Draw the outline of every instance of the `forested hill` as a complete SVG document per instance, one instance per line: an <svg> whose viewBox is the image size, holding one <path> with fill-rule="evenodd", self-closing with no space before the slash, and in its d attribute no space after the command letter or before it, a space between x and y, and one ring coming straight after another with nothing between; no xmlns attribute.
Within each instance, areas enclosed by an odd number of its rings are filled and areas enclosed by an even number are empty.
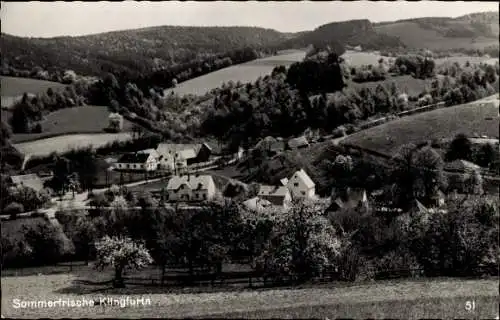
<svg viewBox="0 0 500 320"><path fill-rule="evenodd" d="M484 48L490 46L495 46L498 52L499 22L499 12L493 12L475 13L455 18L444 17L420 18L401 20L390 22L383 22L374 24L374 29L379 33L397 37L409 47L416 48L427 48L432 50L441 49L445 50L452 49Z"/></svg>
<svg viewBox="0 0 500 320"><path fill-rule="evenodd" d="M396 37L378 33L373 27L372 23L368 20L352 20L340 22L336 22L323 25L310 32L303 33L296 37L284 42L290 47L307 46L311 44L315 46L328 46L338 53L342 53L345 45L355 46L360 45L364 48L371 49L382 49L400 47L404 47L404 44Z"/></svg>
<svg viewBox="0 0 500 320"><path fill-rule="evenodd" d="M46 69L55 66L61 69L70 69L81 74L100 74L103 69L112 70L122 70L145 72L195 60L204 60L233 50L245 48L264 49L269 48L285 40L289 37L274 30L254 27L195 27L164 26L112 32L75 37L37 38L22 38L1 33L2 60L17 69L31 69L36 66Z"/></svg>

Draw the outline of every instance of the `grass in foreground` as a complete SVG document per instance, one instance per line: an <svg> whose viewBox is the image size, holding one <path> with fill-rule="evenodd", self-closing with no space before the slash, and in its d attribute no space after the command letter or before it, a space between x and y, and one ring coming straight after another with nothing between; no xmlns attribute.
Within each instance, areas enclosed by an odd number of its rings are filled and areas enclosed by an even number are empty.
<svg viewBox="0 0 500 320"><path fill-rule="evenodd" d="M364 318L368 317L415 318L421 317L444 318L468 317L473 318L492 318L498 313L498 280L425 279L417 280L384 281L373 283L344 285L332 284L310 288L301 288L201 293L168 293L166 288L129 287L124 289L110 289L104 286L82 287L80 293L67 290L78 278L73 274L59 274L61 275L14 277L2 278L2 312L4 316L15 318L30 318L45 317L56 318L67 317L71 318L88 317L89 313L94 317L200 317L214 316L219 317L324 317L348 317ZM13 299L34 300L77 299L97 299L102 296L111 296L115 298L129 297L130 298L143 297L151 299L151 305L123 308L112 306L101 306L78 308L14 309ZM475 300L476 312L470 314L464 313L466 300Z"/></svg>
<svg viewBox="0 0 500 320"><path fill-rule="evenodd" d="M478 103L471 103L469 104L435 110L398 119L354 134L346 138L343 142L347 144L357 145L363 148L391 155L397 152L398 148L407 143L419 143L435 139L452 138L459 133L463 133L467 135L485 135L491 137L498 137L498 131L499 122L498 113L498 107L491 103L480 104Z"/></svg>

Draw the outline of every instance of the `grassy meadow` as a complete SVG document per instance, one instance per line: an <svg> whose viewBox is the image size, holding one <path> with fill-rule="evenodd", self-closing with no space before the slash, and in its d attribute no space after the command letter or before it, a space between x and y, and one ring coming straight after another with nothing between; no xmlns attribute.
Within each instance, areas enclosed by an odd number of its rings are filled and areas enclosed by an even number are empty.
<svg viewBox="0 0 500 320"><path fill-rule="evenodd" d="M37 94L46 92L49 88L56 89L64 88L66 86L60 83L49 81L34 79L16 77L12 77L0 76L1 88L1 97L14 97L21 96L25 93Z"/></svg>
<svg viewBox="0 0 500 320"><path fill-rule="evenodd" d="M375 30L379 32L388 34L399 37L409 48L415 48L417 49L426 48L430 50L448 50L464 48L467 49L472 49L483 48L492 45L498 45L498 39L490 38L484 38L480 37L475 39L458 37L445 37L438 32L437 31L423 28L417 23L409 21L400 21L393 23L389 23L375 26Z"/></svg>
<svg viewBox="0 0 500 320"><path fill-rule="evenodd" d="M275 66L283 65L287 66L298 61L302 61L305 56L305 52L297 50L295 51L290 50L285 53L252 61L245 63L224 68L196 78L178 84L176 88L172 89L167 89L166 93L174 92L183 95L191 94L202 95L213 89L221 86L223 82L227 83L230 79L235 83L239 81L243 83L256 81L259 77L263 77L270 74Z"/></svg>
<svg viewBox="0 0 500 320"><path fill-rule="evenodd" d="M123 289L114 289L103 283L99 284L94 282L110 280L111 272L95 272L89 266L75 267L71 273L62 274L2 277L2 315L11 318L38 318L42 317L59 318L66 317L70 318L87 317L89 313L98 318L121 317L135 318L146 317L162 317L166 316L176 318L195 317L266 318L314 318L337 317L362 318L372 317L379 318L494 318L498 313L498 280L429 279L381 281L374 283L335 283L295 288L246 290L242 289L216 292L194 293L174 291L167 288L136 286L130 285ZM13 303L13 299L32 300L85 299L97 299L103 296L110 296L117 299L143 297L151 300L151 305L121 308L117 306L99 306L76 308L67 307L32 309L15 309ZM475 310L468 314L465 310L465 303L470 300L475 300ZM93 280L93 284L84 281L89 277Z"/></svg>
<svg viewBox="0 0 500 320"><path fill-rule="evenodd" d="M20 152L25 155L38 156L43 156L50 155L52 152L63 153L72 149L78 148L82 148L90 146L97 148L105 145L114 141L126 141L132 139L132 133L124 132L120 133L71 134L63 135L32 141L30 141L14 144L14 147Z"/></svg>
<svg viewBox="0 0 500 320"><path fill-rule="evenodd" d="M43 132L41 133L17 134L13 134L11 141L14 143L19 143L41 139L61 135L81 133L104 133L104 129L108 127L108 117L110 113L107 107L103 106L82 106L62 109L47 114L41 124ZM131 132L133 124L124 118L123 128L122 132Z"/></svg>
<svg viewBox="0 0 500 320"><path fill-rule="evenodd" d="M475 135L485 135L489 137L497 137L499 124L498 111L498 105L493 102L488 103L474 102L468 104L435 110L402 118L365 130L356 133L349 136L343 142L347 144L356 145L360 147L390 155L394 154L402 145L410 142L415 144L436 139L451 138L460 133L463 133L470 136Z"/></svg>

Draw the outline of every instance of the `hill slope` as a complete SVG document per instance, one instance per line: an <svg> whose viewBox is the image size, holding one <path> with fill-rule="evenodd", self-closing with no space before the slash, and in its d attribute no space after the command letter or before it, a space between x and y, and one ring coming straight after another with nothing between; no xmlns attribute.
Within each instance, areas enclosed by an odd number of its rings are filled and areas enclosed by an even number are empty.
<svg viewBox="0 0 500 320"><path fill-rule="evenodd" d="M38 65L44 69L56 66L61 69L71 69L82 74L98 74L104 69L115 68L132 70L142 72L156 68L214 55L245 47L260 48L266 48L285 40L289 37L274 30L254 27L195 27L163 26L140 29L111 32L77 37L33 38L25 38L2 34L1 39L2 56L3 60L15 68L24 69L30 69Z"/></svg>
<svg viewBox="0 0 500 320"><path fill-rule="evenodd" d="M484 13L476 13L454 18L441 17L409 19L390 22L385 22L374 24L374 29L378 32L390 36L398 37L407 47L419 49L426 48L433 50L441 49L445 50L456 49L473 49L494 46L498 48L499 24L499 12L486 12Z"/></svg>
<svg viewBox="0 0 500 320"><path fill-rule="evenodd" d="M340 54L343 53L343 45L348 45L355 46L360 45L364 48L373 49L391 48L396 47L403 46L403 44L398 38L388 35L378 33L373 27L372 23L368 20L354 20L330 23L321 26L312 31L303 33L289 40L285 41L285 45L292 47L304 47L312 44L318 47L329 45L332 49Z"/></svg>

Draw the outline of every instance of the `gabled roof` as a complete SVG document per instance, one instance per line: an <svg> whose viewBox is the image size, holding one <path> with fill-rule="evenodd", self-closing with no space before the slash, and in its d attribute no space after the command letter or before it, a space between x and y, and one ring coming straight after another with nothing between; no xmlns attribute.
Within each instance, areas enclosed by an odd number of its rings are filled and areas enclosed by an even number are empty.
<svg viewBox="0 0 500 320"><path fill-rule="evenodd" d="M127 153L120 157L117 162L120 163L145 163L149 157L149 153Z"/></svg>
<svg viewBox="0 0 500 320"><path fill-rule="evenodd" d="M213 178L209 175L189 176L173 176L169 181L167 185L167 190L178 190L181 185L186 185L192 190L207 190L210 185L214 184Z"/></svg>
<svg viewBox="0 0 500 320"><path fill-rule="evenodd" d="M313 181L303 169L300 169L294 173L293 177L296 176L301 180L303 181L307 188L312 188L316 185L315 184ZM290 179L291 180L294 178Z"/></svg>
<svg viewBox="0 0 500 320"><path fill-rule="evenodd" d="M277 186L261 185L259 191L258 195L261 196L282 197L286 197L286 195L290 193L289 192L288 188L284 186Z"/></svg>
<svg viewBox="0 0 500 320"><path fill-rule="evenodd" d="M445 164L445 169L449 171L457 171L462 172L479 170L480 166L468 161L460 159L453 161Z"/></svg>
<svg viewBox="0 0 500 320"><path fill-rule="evenodd" d="M29 174L25 175L11 176L11 181L17 186L22 186L31 188L35 190L35 191L39 191L43 189L43 182L38 175L34 174Z"/></svg>
<svg viewBox="0 0 500 320"><path fill-rule="evenodd" d="M289 141L288 139L288 146L291 148L297 148L304 147L309 145L309 143L306 137L305 136L301 136L299 137L290 139Z"/></svg>
<svg viewBox="0 0 500 320"><path fill-rule="evenodd" d="M147 149L139 151L136 153L141 153L153 155L156 159L157 158L159 157L159 153L155 150L157 149L149 148L151 149Z"/></svg>
<svg viewBox="0 0 500 320"><path fill-rule="evenodd" d="M185 159L195 158L200 150L203 144L180 144L160 143L156 149L158 153L165 156L168 155L173 155L178 154ZM205 146L211 150L209 146L205 144Z"/></svg>
<svg viewBox="0 0 500 320"><path fill-rule="evenodd" d="M188 160L189 159L196 158L197 154L194 149L184 149L186 150L181 150L176 152L177 158L180 159Z"/></svg>

